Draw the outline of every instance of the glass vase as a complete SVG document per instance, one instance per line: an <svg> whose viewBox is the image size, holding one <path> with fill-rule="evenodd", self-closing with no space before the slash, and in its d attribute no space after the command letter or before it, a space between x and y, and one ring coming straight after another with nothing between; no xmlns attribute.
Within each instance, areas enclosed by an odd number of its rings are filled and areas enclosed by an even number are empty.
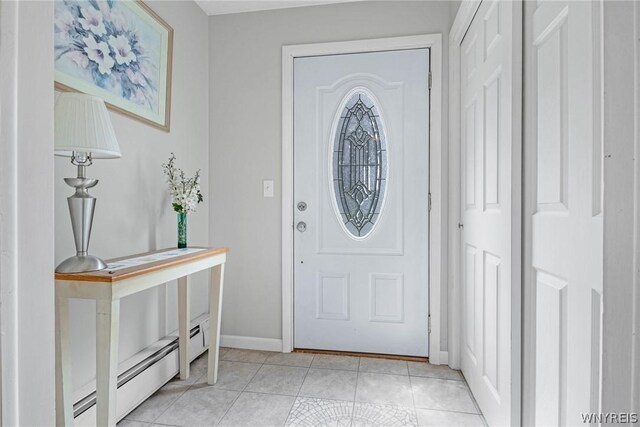
<svg viewBox="0 0 640 427"><path fill-rule="evenodd" d="M187 248L187 212L180 212L177 214L178 234L178 248Z"/></svg>

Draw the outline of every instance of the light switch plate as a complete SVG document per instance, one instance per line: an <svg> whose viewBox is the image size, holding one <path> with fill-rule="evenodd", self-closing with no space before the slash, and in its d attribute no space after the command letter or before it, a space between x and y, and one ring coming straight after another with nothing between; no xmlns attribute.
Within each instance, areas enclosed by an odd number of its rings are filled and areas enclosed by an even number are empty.
<svg viewBox="0 0 640 427"><path fill-rule="evenodd" d="M263 197L268 198L266 197L270 198L274 197L274 181L272 180L263 180Z"/></svg>

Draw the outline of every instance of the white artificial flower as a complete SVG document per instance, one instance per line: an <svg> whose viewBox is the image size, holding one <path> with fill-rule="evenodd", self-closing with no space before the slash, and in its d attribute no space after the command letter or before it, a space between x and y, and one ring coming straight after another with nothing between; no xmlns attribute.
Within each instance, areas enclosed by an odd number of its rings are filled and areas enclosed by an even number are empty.
<svg viewBox="0 0 640 427"><path fill-rule="evenodd" d="M179 212L187 213L196 211L197 204L203 200L200 192L200 171L197 171L193 178L186 178L184 172L180 169L176 168L174 164L175 158L173 152L168 163L162 165L167 179L174 208Z"/></svg>
<svg viewBox="0 0 640 427"><path fill-rule="evenodd" d="M85 54L80 51L74 50L65 54L65 56L69 58L74 61L77 65L83 68L87 68L89 64L89 60Z"/></svg>
<svg viewBox="0 0 640 427"><path fill-rule="evenodd" d="M128 39L124 35L120 35L116 37L112 36L109 37L109 44L112 48L115 53L115 59L118 64L124 64L129 65L132 61L136 61L136 56L132 50Z"/></svg>
<svg viewBox="0 0 640 427"><path fill-rule="evenodd" d="M128 19L126 15L123 11L121 7L114 7L111 11L110 15L111 19L111 22L116 30L119 32L125 32L128 28Z"/></svg>
<svg viewBox="0 0 640 427"><path fill-rule="evenodd" d="M145 87L147 86L147 82L144 76L141 72L135 71L134 72L131 68L127 68L125 72L127 76L131 82L140 86Z"/></svg>
<svg viewBox="0 0 640 427"><path fill-rule="evenodd" d="M109 21L111 17L111 8L108 1L106 0L97 0L98 9L99 9L103 16L105 20Z"/></svg>
<svg viewBox="0 0 640 427"><path fill-rule="evenodd" d="M65 10L58 13L55 21L55 25L60 31L64 32L68 32L72 28L74 21L74 17L69 11L65 9Z"/></svg>
<svg viewBox="0 0 640 427"><path fill-rule="evenodd" d="M82 39L86 46L85 45L84 51L86 52L89 59L97 63L100 73L105 74L111 74L111 70L115 63L110 54L109 46L104 42L98 42L91 36Z"/></svg>
<svg viewBox="0 0 640 427"><path fill-rule="evenodd" d="M82 17L78 19L82 26L85 30L93 32L95 35L100 36L106 33L106 28L104 24L102 12L91 7L89 8L81 8Z"/></svg>

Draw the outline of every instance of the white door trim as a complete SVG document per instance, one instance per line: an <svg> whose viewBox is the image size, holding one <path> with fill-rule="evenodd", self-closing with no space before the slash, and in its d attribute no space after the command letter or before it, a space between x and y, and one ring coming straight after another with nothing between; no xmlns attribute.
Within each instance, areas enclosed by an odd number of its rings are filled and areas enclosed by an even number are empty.
<svg viewBox="0 0 640 427"><path fill-rule="evenodd" d="M461 194L460 135L461 117L460 113L461 79L460 63L461 43L483 0L462 1L449 35L449 193L450 225L448 234L449 250L448 257L449 261L448 272L450 278L449 297L449 364L452 368L461 369L461 319L462 312L461 277L461 234L457 224L461 224L461 211L460 200ZM512 310L511 381L511 420L521 423L522 367L522 315L521 256L513 256L512 261L512 281L520 286L512 286L511 303ZM522 166L521 162L522 152L522 73L514 72L512 84L513 104L512 119L513 127L511 136L514 144L512 152L512 161L520 160L512 172L512 246L517 250L522 245L522 212L521 208ZM512 25L513 40L513 64L522 64L522 2L518 1L519 5L515 8Z"/></svg>
<svg viewBox="0 0 640 427"><path fill-rule="evenodd" d="M442 36L438 34L412 36L339 42L283 46L282 53L282 236L282 324L283 352L289 352L293 350L294 301L293 296L294 274L293 263L293 211L294 207L293 188L294 155L293 150L294 139L293 134L293 96L294 58L301 57L425 48L431 48L431 71L432 75L430 131L430 185L431 199L429 260L430 266L429 281L430 285L429 310L431 318L431 333L429 337L429 357L432 364L447 363L446 356L440 352L441 304L440 288L442 274L441 270L443 226L442 211L442 154L441 131L442 87Z"/></svg>

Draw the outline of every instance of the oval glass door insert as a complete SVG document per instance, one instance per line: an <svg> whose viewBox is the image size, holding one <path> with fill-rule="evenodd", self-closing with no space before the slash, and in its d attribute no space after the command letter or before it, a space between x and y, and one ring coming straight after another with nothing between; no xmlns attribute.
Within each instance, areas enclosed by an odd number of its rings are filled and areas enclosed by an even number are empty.
<svg viewBox="0 0 640 427"><path fill-rule="evenodd" d="M380 216L385 198L388 167L386 140L383 123L373 97L363 89L358 89L347 94L346 101L340 103L340 110L333 137L331 166L332 192L334 197L336 210L344 230L353 238L360 239L367 237L373 230Z"/></svg>

